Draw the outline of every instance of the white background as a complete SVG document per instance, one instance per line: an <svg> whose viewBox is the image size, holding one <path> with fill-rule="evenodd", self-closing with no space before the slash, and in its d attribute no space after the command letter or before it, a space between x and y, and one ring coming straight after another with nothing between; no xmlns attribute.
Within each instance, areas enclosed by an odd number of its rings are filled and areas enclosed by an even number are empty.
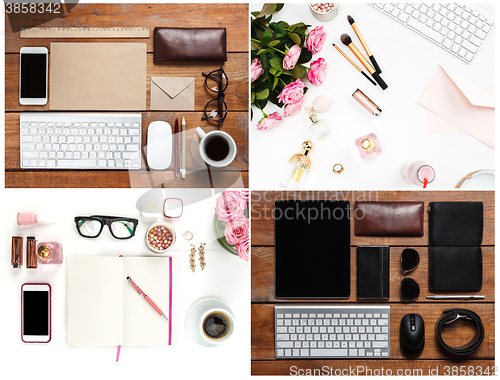
<svg viewBox="0 0 500 380"><path fill-rule="evenodd" d="M301 21L313 27L323 25L326 32L326 41L321 51L313 56L313 61L322 56L327 62L328 68L325 80L321 86L312 85L306 78L304 82L309 89L305 96L304 107L310 105L318 95L327 94L333 98L333 107L327 112L317 115L330 127L330 132L319 141L310 130L311 123L303 110L267 131L258 131L255 126L262 116L260 110L254 106L250 137L251 161L251 189L277 189L289 158L301 150L302 143L308 139L315 145L309 155L312 167L302 189L320 190L335 189L419 189L414 185L405 182L400 175L401 165L408 160L425 160L436 170L436 178L429 189L452 189L466 173L481 169L494 169L494 150L467 134L443 135L427 135L426 108L416 103L439 64L443 65L476 85L494 85L495 27L471 65L467 64L368 4L340 3L340 12L333 21L321 22L313 17L306 4L286 4L281 11L273 15L273 21L284 20L290 24ZM365 51L347 20L347 15L351 15L360 29L382 71L381 76L388 85L386 91L369 83L331 44L336 43L359 67L366 71L347 46L341 44L340 35L347 32L358 49ZM379 156L364 160L359 157L354 140L369 133L375 133L378 137L382 151ZM384 111L376 118L351 96L358 87ZM331 169L335 163L341 163L346 170L340 175L334 174ZM265 111L269 114L279 108L269 103ZM251 4L251 11L260 10L263 4Z"/></svg>
<svg viewBox="0 0 500 380"><path fill-rule="evenodd" d="M177 334L177 342L174 346L146 347L122 346L120 360L116 363L116 347L71 347L66 344L66 265L39 265L37 269L14 269L10 266L11 236L22 236L25 250L27 236L35 236L38 242L57 241L63 245L64 256L77 255L158 256L147 249L144 239L147 230L156 220L142 218L136 206L137 201L148 189L28 189L14 190L6 189L7 202L5 212L4 258L1 262L2 292L2 311L1 315L2 333L2 366L17 370L16 378L25 379L77 378L89 378L98 372L98 378L146 378L159 376L173 378L184 376L203 378L208 374L229 378L233 373L250 374L250 263L225 251L214 238L213 221L216 196L209 198L211 190L165 190L165 196L182 198L185 203L184 214L171 222L177 234L177 241L167 255L177 258L176 303L174 307L174 329ZM201 347L186 334L185 320L190 307L199 300L208 297L220 298L229 305L235 318L234 335L219 347ZM21 285L28 282L49 283L52 287L52 341L47 344L24 344L20 338L21 324ZM106 226L97 239L85 239L77 233L74 216L89 216L94 214L132 217L140 220L134 238L120 241L112 238ZM197 253L195 273L189 267L189 244L181 235L187 230L194 232L194 243L206 242L206 268L201 272ZM17 212L29 212L57 217L57 224L22 226L16 225ZM146 302L137 294L137 303ZM159 220L167 220L162 215Z"/></svg>

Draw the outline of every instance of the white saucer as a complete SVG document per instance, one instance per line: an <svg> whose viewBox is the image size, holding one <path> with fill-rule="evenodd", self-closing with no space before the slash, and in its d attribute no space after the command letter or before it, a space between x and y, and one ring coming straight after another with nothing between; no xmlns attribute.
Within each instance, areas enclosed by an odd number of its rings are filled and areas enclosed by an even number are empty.
<svg viewBox="0 0 500 380"><path fill-rule="evenodd" d="M199 301L192 306L187 315L186 320L186 329L189 336L197 343L203 346L208 347L213 347L218 345L212 344L207 341L201 336L198 328L198 324L200 320L201 315L206 311L210 309L219 308L226 310L232 314L231 310L226 303L219 299L213 298L206 298Z"/></svg>

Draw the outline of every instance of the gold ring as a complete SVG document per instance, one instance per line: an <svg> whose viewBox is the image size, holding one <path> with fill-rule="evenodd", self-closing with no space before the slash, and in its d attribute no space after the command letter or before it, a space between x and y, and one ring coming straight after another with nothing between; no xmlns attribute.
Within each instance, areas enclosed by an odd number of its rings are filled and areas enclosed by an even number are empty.
<svg viewBox="0 0 500 380"><path fill-rule="evenodd" d="M344 170L343 166L341 165L343 164L338 163L334 165L332 171L333 169L333 172L337 174L341 174Z"/></svg>

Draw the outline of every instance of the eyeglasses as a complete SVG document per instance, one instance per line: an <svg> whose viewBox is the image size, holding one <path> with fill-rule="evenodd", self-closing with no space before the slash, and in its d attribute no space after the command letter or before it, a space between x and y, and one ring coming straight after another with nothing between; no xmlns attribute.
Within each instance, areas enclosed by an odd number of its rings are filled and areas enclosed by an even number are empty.
<svg viewBox="0 0 500 380"><path fill-rule="evenodd" d="M139 220L131 218L97 215L93 215L88 217L79 216L75 217L76 228L81 236L88 238L97 238L101 233L105 225L107 225L112 236L117 239L128 239L134 236Z"/></svg>
<svg viewBox="0 0 500 380"><path fill-rule="evenodd" d="M228 78L222 66L220 69L208 73L201 73L205 78L205 86L208 90L217 94L217 98L211 100L205 105L204 114L201 120L207 120L216 123L220 126L222 125L227 115L227 105L224 100L225 95L225 91L228 85Z"/></svg>
<svg viewBox="0 0 500 380"><path fill-rule="evenodd" d="M177 198L166 198L164 202L163 209L163 213L166 218L179 218L183 213L183 203L181 199Z"/></svg>
<svg viewBox="0 0 500 380"><path fill-rule="evenodd" d="M402 299L406 302L414 301L418 299L420 293L420 289L418 284L414 279L410 277L406 277L406 274L414 270L418 267L420 260L420 255L415 249L411 248L407 248L402 251L401 260L402 272L403 278L401 282L401 295Z"/></svg>

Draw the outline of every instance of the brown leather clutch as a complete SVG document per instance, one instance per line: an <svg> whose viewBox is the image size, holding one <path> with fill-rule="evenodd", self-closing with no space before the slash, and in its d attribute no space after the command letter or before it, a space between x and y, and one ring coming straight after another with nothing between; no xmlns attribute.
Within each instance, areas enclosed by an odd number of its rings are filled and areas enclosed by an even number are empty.
<svg viewBox="0 0 500 380"><path fill-rule="evenodd" d="M363 202L355 202L354 212L355 224L355 235L360 236L399 237L419 237L423 236L423 202Z"/></svg>
<svg viewBox="0 0 500 380"><path fill-rule="evenodd" d="M226 43L226 28L178 28L156 27L154 31L154 62L167 61L184 61L207 62L223 62L227 61Z"/></svg>

